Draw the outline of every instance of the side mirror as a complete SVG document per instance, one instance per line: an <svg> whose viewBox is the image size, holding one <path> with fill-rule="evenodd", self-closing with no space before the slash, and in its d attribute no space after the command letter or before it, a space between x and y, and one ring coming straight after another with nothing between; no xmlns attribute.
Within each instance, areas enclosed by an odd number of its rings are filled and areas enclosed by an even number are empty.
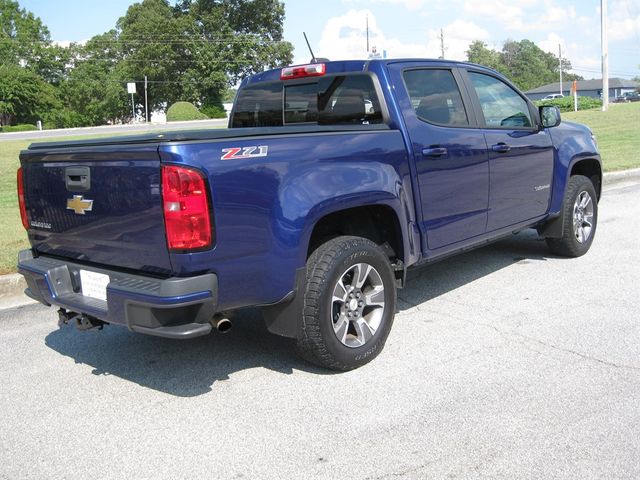
<svg viewBox="0 0 640 480"><path fill-rule="evenodd" d="M555 106L545 105L547 106L540 106L539 109L540 116L543 128L550 128L558 126L561 122L561 116L559 108Z"/></svg>

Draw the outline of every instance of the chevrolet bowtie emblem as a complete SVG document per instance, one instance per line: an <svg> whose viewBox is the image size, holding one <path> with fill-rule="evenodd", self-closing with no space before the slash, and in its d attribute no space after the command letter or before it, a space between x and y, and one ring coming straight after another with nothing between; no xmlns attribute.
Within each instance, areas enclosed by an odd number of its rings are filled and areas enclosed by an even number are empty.
<svg viewBox="0 0 640 480"><path fill-rule="evenodd" d="M85 215L85 212L92 210L93 200L84 199L82 195L74 195L72 199L67 199L67 209L72 210L77 214L81 215Z"/></svg>

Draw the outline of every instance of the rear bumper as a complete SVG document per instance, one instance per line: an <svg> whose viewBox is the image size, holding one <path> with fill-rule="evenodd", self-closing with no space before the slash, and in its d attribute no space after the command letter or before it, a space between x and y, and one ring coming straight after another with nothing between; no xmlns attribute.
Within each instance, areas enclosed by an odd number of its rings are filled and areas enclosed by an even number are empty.
<svg viewBox="0 0 640 480"><path fill-rule="evenodd" d="M191 338L210 333L212 327L210 322L216 310L218 286L216 274L207 274L193 277L160 279L148 276L128 274L113 270L92 267L44 256L34 258L32 250L24 250L19 253L18 271L25 277L27 287L25 294L47 306L54 305L70 311L94 317L108 323L125 325L132 331L169 338ZM82 295L80 269L110 276L106 289L106 301Z"/></svg>

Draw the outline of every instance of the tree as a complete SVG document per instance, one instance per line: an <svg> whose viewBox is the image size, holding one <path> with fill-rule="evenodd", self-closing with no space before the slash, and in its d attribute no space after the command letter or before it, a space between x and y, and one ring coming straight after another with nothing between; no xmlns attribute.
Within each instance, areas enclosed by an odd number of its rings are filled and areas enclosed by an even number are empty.
<svg viewBox="0 0 640 480"><path fill-rule="evenodd" d="M559 81L559 58L553 54L542 50L532 41L525 39L520 41L509 40L505 41L500 52L489 49L482 41L475 41L470 45L467 55L469 61L491 67L505 75L523 90L528 90L549 83ZM583 79L579 75L567 73L571 68L571 62L563 57L562 62L563 78L567 81Z"/></svg>
<svg viewBox="0 0 640 480"><path fill-rule="evenodd" d="M112 30L94 37L84 45L75 45L65 48L53 45L47 28L40 19L23 9L13 0L0 0L0 62L5 69L0 87L11 96L1 96L0 111L3 122L25 119L43 118L48 126L91 125L129 120L131 116L126 82L139 81L138 92L142 91L142 82L145 76L149 79L149 105L151 109L164 108L180 100L189 101L212 112L221 111L223 99L228 89L247 75L291 63L293 45L282 40L284 5L278 0L180 0L173 6L166 0L143 0L130 6ZM26 81L24 92L19 92L11 75Z"/></svg>
<svg viewBox="0 0 640 480"><path fill-rule="evenodd" d="M166 0L146 0L129 8L126 15L117 22L125 57L123 61L133 78L142 79L146 74L150 79L153 91L153 105L157 107L180 100L192 101L200 106L211 105L221 106L221 100L227 87L236 83L245 76L259 71L289 63L292 58L292 44L282 41L282 26L284 18L284 5L276 0L184 0L171 8Z"/></svg>
<svg viewBox="0 0 640 480"><path fill-rule="evenodd" d="M44 82L38 75L26 68L9 64L0 65L0 125L10 125L14 123L34 123L40 116L41 112L56 104L57 100L54 88Z"/></svg>
<svg viewBox="0 0 640 480"><path fill-rule="evenodd" d="M470 44L469 48L466 52L469 63L470 62L486 66L503 73L507 70L505 65L502 63L502 59L500 53L492 49L489 49L485 43L479 39Z"/></svg>
<svg viewBox="0 0 640 480"><path fill-rule="evenodd" d="M31 70L50 82L57 83L64 74L65 64L69 59L64 48L52 44L49 31L39 18L35 17L32 13L20 8L17 2L10 0L0 0L0 64L20 66Z"/></svg>

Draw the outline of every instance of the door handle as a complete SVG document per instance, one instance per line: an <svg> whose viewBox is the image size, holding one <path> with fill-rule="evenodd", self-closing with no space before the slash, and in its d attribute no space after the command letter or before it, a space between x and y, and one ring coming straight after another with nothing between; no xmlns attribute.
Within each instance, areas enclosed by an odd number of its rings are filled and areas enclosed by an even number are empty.
<svg viewBox="0 0 640 480"><path fill-rule="evenodd" d="M492 146L492 150L495 152L502 153L506 153L510 151L511 147L505 143L501 142Z"/></svg>
<svg viewBox="0 0 640 480"><path fill-rule="evenodd" d="M67 167L65 170L65 183L68 191L86 191L90 189L91 182L90 175L90 171L89 167Z"/></svg>
<svg viewBox="0 0 640 480"><path fill-rule="evenodd" d="M433 147L429 148L425 148L422 152L423 156L436 157L447 155L447 149L443 147Z"/></svg>

